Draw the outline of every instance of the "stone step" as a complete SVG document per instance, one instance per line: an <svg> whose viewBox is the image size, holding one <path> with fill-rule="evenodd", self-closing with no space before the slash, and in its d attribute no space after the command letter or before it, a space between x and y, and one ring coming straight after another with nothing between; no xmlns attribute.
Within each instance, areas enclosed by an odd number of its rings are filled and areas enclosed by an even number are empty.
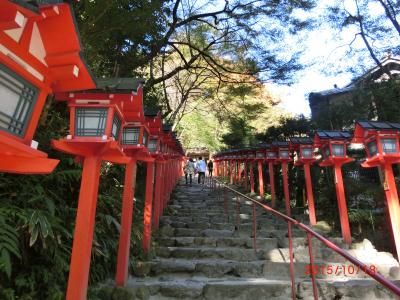
<svg viewBox="0 0 400 300"><path fill-rule="evenodd" d="M160 246L179 247L219 247L241 247L245 249L253 249L253 238L237 238L229 237L225 238L205 237L181 237L169 238L163 237L165 238L158 238L157 242ZM267 250L269 249L271 250L277 248L278 240L277 238L257 238L257 247Z"/></svg>
<svg viewBox="0 0 400 300"><path fill-rule="evenodd" d="M208 259L192 259L176 258L172 259L164 258L157 258L159 259L147 262L138 262L133 269L133 275L140 277L144 277L153 278L159 276L166 277L189 278L199 276L204 276L210 278L233 278L237 277L246 278L260 278L282 280L290 280L290 262L278 262L258 260L250 261L242 261L226 259L206 258ZM325 279L336 280L370 278L363 271L349 263L328 263L324 261L316 261L314 267L314 273L317 279ZM310 278L310 274L311 270L308 263L296 261L294 265L296 280L302 280ZM390 279L396 279L388 277Z"/></svg>
<svg viewBox="0 0 400 300"><path fill-rule="evenodd" d="M268 259L268 251L259 250L257 252L252 249L245 249L234 247L191 247L157 247L156 250L156 256L164 258L174 258L197 259L226 259L240 261L248 261L261 260Z"/></svg>
<svg viewBox="0 0 400 300"><path fill-rule="evenodd" d="M260 278L214 279L198 277L187 279L164 277L147 279L130 278L125 289L129 292L134 299L159 300L176 299L195 299L199 300L232 299L260 299L283 300L291 299L291 287L289 281L279 280L271 280ZM318 291L320 299L362 299L366 300L383 299L397 299L399 298L386 290L381 288L378 283L371 280L362 279L360 280L338 281L334 282L323 280L318 280ZM302 299L313 299L312 292L312 286L310 280L305 280L297 283L297 298Z"/></svg>
<svg viewBox="0 0 400 300"><path fill-rule="evenodd" d="M197 221L185 221L187 222L179 221L173 221L171 220L167 222L163 221L161 226L169 226L175 228L182 228L203 229L209 229L207 228L216 229L225 229L234 230L236 225L236 219L229 222L222 222L225 220L219 220L219 222L211 222L208 220L203 218L203 219ZM262 230L260 229L267 230L287 230L287 224L279 224L269 223L261 224L258 222L256 222L257 229ZM244 231L249 231L249 232L253 230L253 223L244 223L240 222L239 230ZM243 220L247 222L250 220Z"/></svg>
<svg viewBox="0 0 400 300"><path fill-rule="evenodd" d="M244 238L253 236L252 229L239 227L239 230L217 229L204 229L182 228L176 228L168 226L164 226L159 229L159 236L178 237L240 237ZM256 231L256 236L259 238L283 238L287 236L287 230L281 230L273 229L269 230L261 229ZM299 230L292 230L292 237L302 237L306 235L303 231Z"/></svg>
<svg viewBox="0 0 400 300"><path fill-rule="evenodd" d="M192 215L188 216L182 216L178 215L176 216L164 216L160 218L160 224L164 225L165 224L170 224L173 222L182 222L186 223L195 222L210 222L212 227L214 223L215 224L224 223L229 223L231 224L236 223L236 215L230 215L228 219L225 214L223 218L220 218L215 221L209 221L211 220L215 220L214 216L213 218L203 216L199 217L193 217ZM257 218L256 221L257 225L265 227L277 225L282 227L287 228L287 223L278 219L267 219L263 217L261 218ZM241 223L246 221L251 223L252 219L248 220L246 214L245 216L241 215Z"/></svg>

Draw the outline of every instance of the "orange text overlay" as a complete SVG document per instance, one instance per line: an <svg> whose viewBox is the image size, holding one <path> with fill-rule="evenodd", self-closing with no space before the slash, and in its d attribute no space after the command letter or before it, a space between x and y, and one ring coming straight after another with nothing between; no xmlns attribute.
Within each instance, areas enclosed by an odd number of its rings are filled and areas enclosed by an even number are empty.
<svg viewBox="0 0 400 300"><path fill-rule="evenodd" d="M366 273L368 272L373 274L377 274L377 269L375 265L368 265L370 266L365 265L361 267L353 265L321 265L315 264L313 265L309 265L305 266L305 275L353 275L358 274L361 272Z"/></svg>

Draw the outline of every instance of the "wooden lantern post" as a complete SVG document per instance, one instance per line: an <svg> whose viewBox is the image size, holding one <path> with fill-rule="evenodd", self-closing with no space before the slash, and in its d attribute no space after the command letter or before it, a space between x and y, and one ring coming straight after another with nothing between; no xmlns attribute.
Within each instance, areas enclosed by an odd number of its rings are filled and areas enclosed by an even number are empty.
<svg viewBox="0 0 400 300"><path fill-rule="evenodd" d="M247 157L247 153L245 151L241 151L241 158L243 162L243 167L244 177L243 175L244 183L244 187L245 191L248 191L248 168Z"/></svg>
<svg viewBox="0 0 400 300"><path fill-rule="evenodd" d="M240 185L242 184L242 171L241 173L242 167L242 160L240 151L238 150L237 152L236 150L237 167L237 184Z"/></svg>
<svg viewBox="0 0 400 300"><path fill-rule="evenodd" d="M353 159L347 156L346 150L346 146L350 141L352 137L351 133L344 131L322 131L318 130L315 135L314 140L314 147L317 147L321 149L323 159L319 166L331 166L334 168L336 193L339 211L340 219L343 241L347 244L351 244L351 234L344 188L341 168L343 164L353 161Z"/></svg>
<svg viewBox="0 0 400 300"><path fill-rule="evenodd" d="M223 180L226 180L228 175L227 174L227 165L226 156L225 152L221 154L220 153L220 158L222 166L222 174Z"/></svg>
<svg viewBox="0 0 400 300"><path fill-rule="evenodd" d="M354 133L353 143L363 143L366 149L367 158L361 166L367 168L378 167L382 169L384 174L384 180L383 185L385 192L387 203L398 259L400 258L400 210L398 194L396 183L394 178L392 165L400 163L400 154L399 143L400 125L399 123L395 123L371 121L357 121Z"/></svg>
<svg viewBox="0 0 400 300"><path fill-rule="evenodd" d="M276 204L276 194L275 189L274 170L274 165L275 161L277 158L277 154L274 148L271 147L271 145L267 145L266 148L266 154L265 159L268 163L269 172L270 186L271 202L272 208L275 208Z"/></svg>
<svg viewBox="0 0 400 300"><path fill-rule="evenodd" d="M149 133L145 121L143 109L143 98L142 79L114 79L109 83L115 86L120 86L120 91L119 95L124 94L131 100L123 106L123 111L126 123L122 126L121 144L124 154L130 158L130 162L126 165L125 174L124 189L122 199L121 226L119 242L116 273L115 280L117 286L125 286L128 275L128 271L130 251L131 234L134 206L134 199L136 180L137 160L148 162L148 171L146 179L146 186L144 228L143 250L149 243L149 235L151 231L148 224L148 217L149 205L151 211L153 185L151 180L153 176L151 173L152 169L152 159L149 153L148 148Z"/></svg>
<svg viewBox="0 0 400 300"><path fill-rule="evenodd" d="M126 164L130 162L130 158L125 156L120 146L121 128L124 123L123 106L130 102L130 95L124 94L119 94L119 85L110 85L106 82L98 80L96 89L81 92L56 94L57 100L67 101L70 109L70 134L64 139L52 141L52 146L57 150L77 156L83 159L83 168L81 184L74 235L71 261L66 300L86 299L92 245L97 201L100 170L102 161L108 161L113 163Z"/></svg>
<svg viewBox="0 0 400 300"><path fill-rule="evenodd" d="M285 199L286 214L290 217L291 215L290 199L290 195L288 177L288 163L292 161L292 159L290 156L289 146L289 142L285 141L276 141L272 143L272 146L278 154L277 153L277 158L274 160L281 163L283 182L284 195Z"/></svg>
<svg viewBox="0 0 400 300"><path fill-rule="evenodd" d="M263 162L265 159L265 148L264 148L261 146L256 149L256 154L255 159L257 162L258 173L259 183L259 195L263 200L265 194L264 189L263 169L263 165L262 167Z"/></svg>
<svg viewBox="0 0 400 300"><path fill-rule="evenodd" d="M147 124L150 130L150 136L148 148L150 153L155 160L155 164L156 172L155 179L154 202L154 213L153 224L154 228L158 229L159 225L159 220L162 213L162 200L161 193L163 178L165 176L163 173L163 169L165 162L161 149L162 123L160 111L152 109L147 109L145 113ZM183 167L179 168L182 169Z"/></svg>
<svg viewBox="0 0 400 300"><path fill-rule="evenodd" d="M251 194L254 194L255 192L254 172L254 170L255 152L256 151L251 149L247 151L247 160L249 161L250 173L250 190Z"/></svg>
<svg viewBox="0 0 400 300"><path fill-rule="evenodd" d="M37 149L38 144L33 139L47 96L51 93L94 88L95 84L85 63L81 57L81 46L78 33L70 4L60 2L42 0L38 6L26 1L19 1L1 0L0 5L0 148L0 172L24 174L46 174L52 172L59 161L54 159L48 159L47 154Z"/></svg>
<svg viewBox="0 0 400 300"><path fill-rule="evenodd" d="M309 137L291 137L290 140L290 148L296 152L296 156L294 164L296 166L303 166L306 186L307 199L308 205L310 225L317 225L314 199L312 185L312 181L310 167L316 160L314 155L313 140Z"/></svg>
<svg viewBox="0 0 400 300"><path fill-rule="evenodd" d="M232 153L229 153L228 159L229 163L229 168L230 180L230 184L233 185L234 183L234 157Z"/></svg>

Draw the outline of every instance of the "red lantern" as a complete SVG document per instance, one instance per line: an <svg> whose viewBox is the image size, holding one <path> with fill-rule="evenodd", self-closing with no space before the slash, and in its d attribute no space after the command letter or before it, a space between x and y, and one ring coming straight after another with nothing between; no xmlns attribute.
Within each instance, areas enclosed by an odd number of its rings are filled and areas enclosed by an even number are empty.
<svg viewBox="0 0 400 300"><path fill-rule="evenodd" d="M273 208L275 208L276 202L275 186L274 177L274 165L275 161L277 158L277 153L274 148L273 149L271 145L266 145L266 154L265 159L268 163L269 173L270 184L271 204Z"/></svg>
<svg viewBox="0 0 400 300"><path fill-rule="evenodd" d="M316 222L316 217L314 201L312 186L312 181L310 169L310 165L315 162L313 142L312 138L306 137L291 137L290 140L290 148L295 151L297 155L297 159L295 162L295 166L303 166L304 170L306 186L309 214L310 224L315 226Z"/></svg>
<svg viewBox="0 0 400 300"><path fill-rule="evenodd" d="M400 162L399 138L400 130L400 124L398 123L381 122L373 121L357 121L355 129L353 143L363 143L366 149L367 158L361 166L368 168L375 167L379 167L383 170L384 178L383 184L385 192L390 219L398 257L400 257L400 208L397 188L393 173L392 165Z"/></svg>
<svg viewBox="0 0 400 300"><path fill-rule="evenodd" d="M262 198L264 198L264 186L263 173L263 169L262 165L265 160L266 152L266 145L261 145L257 147L256 151L255 160L257 161L257 165L259 182L259 196Z"/></svg>
<svg viewBox="0 0 400 300"><path fill-rule="evenodd" d="M51 3L55 1L43 1L37 6L25 1L15 1L3 0L0 5L0 95L2 99L0 105L0 171L5 172L29 174L52 172L59 160L47 159L47 154L37 150L37 142L32 140L48 93L93 88L95 84L85 63L81 57L81 46L71 7L66 3Z"/></svg>
<svg viewBox="0 0 400 300"><path fill-rule="evenodd" d="M290 154L289 146L289 142L285 141L277 141L273 142L271 147L274 149L277 154L277 159L276 157L275 162L280 162L282 170L283 184L285 199L286 212L288 216L291 216L290 200L290 196L288 178L288 163L292 161Z"/></svg>
<svg viewBox="0 0 400 300"><path fill-rule="evenodd" d="M70 109L70 134L64 139L52 142L55 149L83 158L83 169L75 229L68 285L66 299L86 299L91 252L94 228L100 170L102 160L128 165L127 170L131 171L130 176L125 175L125 183L135 177L135 165L130 157L126 156L121 146L122 130L127 120L124 112L128 107L137 105L134 100L138 90L141 90L140 83L132 79L121 79L115 78L97 80L97 89L71 93L60 93L56 95L57 99L67 101ZM122 220L121 236L126 234L126 221Z"/></svg>
<svg viewBox="0 0 400 300"><path fill-rule="evenodd" d="M344 131L322 131L318 130L315 135L314 140L314 147L321 149L323 161L318 165L323 166L333 166L335 174L335 182L336 194L338 203L341 226L343 241L349 245L351 242L351 235L347 207L344 190L341 168L343 164L353 161L353 159L347 156L346 149L347 144L349 143L352 137L351 133Z"/></svg>

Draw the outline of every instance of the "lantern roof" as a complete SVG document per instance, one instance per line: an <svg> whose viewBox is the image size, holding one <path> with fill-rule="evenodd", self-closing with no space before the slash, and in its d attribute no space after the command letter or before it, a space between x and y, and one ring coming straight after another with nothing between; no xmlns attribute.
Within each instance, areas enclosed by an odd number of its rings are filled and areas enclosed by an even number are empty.
<svg viewBox="0 0 400 300"><path fill-rule="evenodd" d="M145 80L141 78L96 78L96 89L91 90L88 92L95 92L99 90L102 90L106 92L121 93L130 93L132 92L137 93L139 88L144 84Z"/></svg>
<svg viewBox="0 0 400 300"><path fill-rule="evenodd" d="M387 122L381 121L367 121L361 120L356 122L355 130L354 133L354 137L352 141L354 143L360 143L364 142L364 138L373 135L371 134L376 134L377 132L392 133L398 133L400 130L400 123Z"/></svg>
<svg viewBox="0 0 400 300"><path fill-rule="evenodd" d="M164 123L162 128L165 133L171 132L172 130L172 125L167 123L165 125Z"/></svg>
<svg viewBox="0 0 400 300"><path fill-rule="evenodd" d="M156 107L145 107L144 109L144 113L146 117L152 117L154 118L161 114L160 108Z"/></svg>
<svg viewBox="0 0 400 300"><path fill-rule="evenodd" d="M318 130L315 132L314 139L314 147L318 147L322 144L326 144L330 142L331 141L343 141L347 143L350 142L353 136L349 131L326 131Z"/></svg>
<svg viewBox="0 0 400 300"><path fill-rule="evenodd" d="M270 148L271 145L266 143L262 143L254 147L256 150L264 150Z"/></svg>
<svg viewBox="0 0 400 300"><path fill-rule="evenodd" d="M327 131L317 130L316 133L316 137L317 135L319 139L330 140L349 140L352 138L352 134L348 131Z"/></svg>
<svg viewBox="0 0 400 300"><path fill-rule="evenodd" d="M25 8L33 12L39 14L40 12L40 8L39 10L40 5L51 5L63 3L69 1L63 0L33 0L29 1L23 0L10 0L20 6Z"/></svg>
<svg viewBox="0 0 400 300"><path fill-rule="evenodd" d="M289 147L289 142L287 141L273 141L272 144L273 147Z"/></svg>
<svg viewBox="0 0 400 300"><path fill-rule="evenodd" d="M42 85L50 87L53 92L58 92L85 89L95 87L95 82L82 54L82 47L76 22L71 6L67 1L49 0L24 1L20 0L1 0L0 9L2 13L0 17L0 38L2 42L0 53L5 55L4 64L9 65L20 65L20 72L29 76L36 85Z"/></svg>
<svg viewBox="0 0 400 300"><path fill-rule="evenodd" d="M310 137L290 137L290 142L295 145L312 145L313 143L313 139Z"/></svg>
<svg viewBox="0 0 400 300"><path fill-rule="evenodd" d="M362 127L363 129L374 130L400 130L400 123L387 122L379 121L358 121L356 122L356 126L358 125Z"/></svg>

